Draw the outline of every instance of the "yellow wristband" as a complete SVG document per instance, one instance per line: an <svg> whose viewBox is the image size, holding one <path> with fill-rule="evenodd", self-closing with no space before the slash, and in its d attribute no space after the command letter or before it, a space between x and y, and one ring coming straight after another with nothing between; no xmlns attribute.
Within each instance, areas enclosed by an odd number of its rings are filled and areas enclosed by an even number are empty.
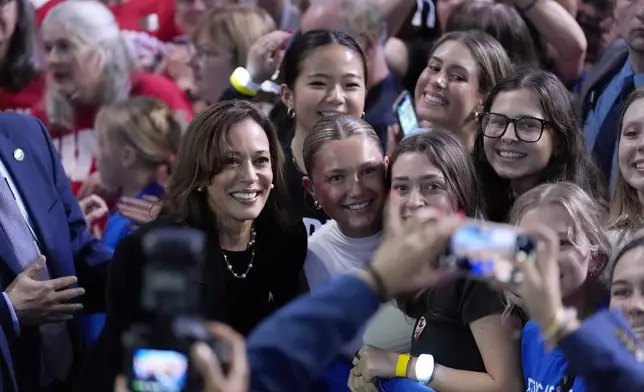
<svg viewBox="0 0 644 392"><path fill-rule="evenodd" d="M399 355L396 367L396 377L407 377L407 370L408 364L410 360L410 355L408 354L403 354Z"/></svg>
<svg viewBox="0 0 644 392"><path fill-rule="evenodd" d="M257 95L258 92L246 86L242 81L238 80L237 71L238 73L237 69L235 73L234 71L231 75L229 80L234 89L240 93L244 94L244 95L253 97Z"/></svg>
<svg viewBox="0 0 644 392"><path fill-rule="evenodd" d="M547 341L551 339L556 334L560 327L562 320L564 317L564 312L560 310L556 314L554 318L543 332L542 335L542 339Z"/></svg>

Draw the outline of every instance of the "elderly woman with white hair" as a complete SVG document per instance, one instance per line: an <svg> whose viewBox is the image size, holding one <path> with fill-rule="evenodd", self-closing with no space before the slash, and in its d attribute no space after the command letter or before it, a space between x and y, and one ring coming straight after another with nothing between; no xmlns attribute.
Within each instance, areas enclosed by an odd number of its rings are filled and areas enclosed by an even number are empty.
<svg viewBox="0 0 644 392"><path fill-rule="evenodd" d="M101 179L96 171L94 159L97 148L97 142L93 128L96 113L103 106L135 96L150 96L165 102L174 112L182 112L186 121L192 118L191 106L185 94L172 81L162 76L136 72L136 62L130 47L123 38L112 12L102 3L95 1L65 1L49 11L41 27L41 33L45 51L45 62L49 81L44 100L34 112L48 127L61 156L62 162L77 197L82 198L101 189Z"/></svg>

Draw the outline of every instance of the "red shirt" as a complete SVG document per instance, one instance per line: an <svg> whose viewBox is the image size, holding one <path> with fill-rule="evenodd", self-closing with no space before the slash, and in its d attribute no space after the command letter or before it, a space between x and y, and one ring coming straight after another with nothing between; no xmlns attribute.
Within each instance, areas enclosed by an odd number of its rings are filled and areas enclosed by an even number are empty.
<svg viewBox="0 0 644 392"><path fill-rule="evenodd" d="M109 7L112 11L119 25L122 30L143 31L165 42L169 42L181 35L175 24L174 19L175 15L174 0L124 0ZM36 22L39 27L50 9L54 7L65 0L50 0L36 10Z"/></svg>
<svg viewBox="0 0 644 392"><path fill-rule="evenodd" d="M99 109L98 107L86 107L76 109L77 116L74 129L65 130L57 129L51 133L53 141L59 152L64 169L72 184L74 194L76 194L88 176L96 170L95 161L95 155L97 151L97 142L93 130L95 117ZM164 102L174 111L185 111L187 120L192 120L192 108L184 93L177 87L175 83L163 76L135 72L131 74L132 87L130 96L148 96L156 98ZM42 120L45 125L49 125L44 109L44 101L34 111L34 115Z"/></svg>
<svg viewBox="0 0 644 392"><path fill-rule="evenodd" d="M30 114L42 99L45 93L46 81L46 77L44 73L40 73L24 88L20 91L16 92L0 87L0 111L14 111L27 114Z"/></svg>

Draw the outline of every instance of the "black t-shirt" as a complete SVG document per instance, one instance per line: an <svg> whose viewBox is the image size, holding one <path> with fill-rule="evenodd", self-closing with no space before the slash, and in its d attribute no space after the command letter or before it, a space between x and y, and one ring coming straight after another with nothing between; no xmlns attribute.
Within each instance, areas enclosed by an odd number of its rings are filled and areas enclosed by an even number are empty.
<svg viewBox="0 0 644 392"><path fill-rule="evenodd" d="M314 204L315 200L305 189L302 183L303 174L298 169L293 160L293 156L289 139L288 143L284 143L283 148L285 157L284 172L289 194L293 204L292 211L295 215L302 218L308 234L310 235L325 223L329 218L322 209L317 209Z"/></svg>
<svg viewBox="0 0 644 392"><path fill-rule="evenodd" d="M505 308L502 293L492 289L484 282L467 279L460 279L453 283L434 290L415 306L425 309L419 315L412 338L411 355L432 354L437 364L455 369L480 372L485 372L485 367L477 345L470 328L469 324L484 317L495 314L502 314Z"/></svg>

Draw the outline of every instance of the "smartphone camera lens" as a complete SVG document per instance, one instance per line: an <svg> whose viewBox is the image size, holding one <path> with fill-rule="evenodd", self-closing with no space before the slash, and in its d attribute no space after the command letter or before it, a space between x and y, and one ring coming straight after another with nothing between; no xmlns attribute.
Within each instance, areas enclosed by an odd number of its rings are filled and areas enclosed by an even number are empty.
<svg viewBox="0 0 644 392"><path fill-rule="evenodd" d="M521 235L517 237L517 246L519 250L524 252L528 254L532 253L535 249L535 243L531 237Z"/></svg>

